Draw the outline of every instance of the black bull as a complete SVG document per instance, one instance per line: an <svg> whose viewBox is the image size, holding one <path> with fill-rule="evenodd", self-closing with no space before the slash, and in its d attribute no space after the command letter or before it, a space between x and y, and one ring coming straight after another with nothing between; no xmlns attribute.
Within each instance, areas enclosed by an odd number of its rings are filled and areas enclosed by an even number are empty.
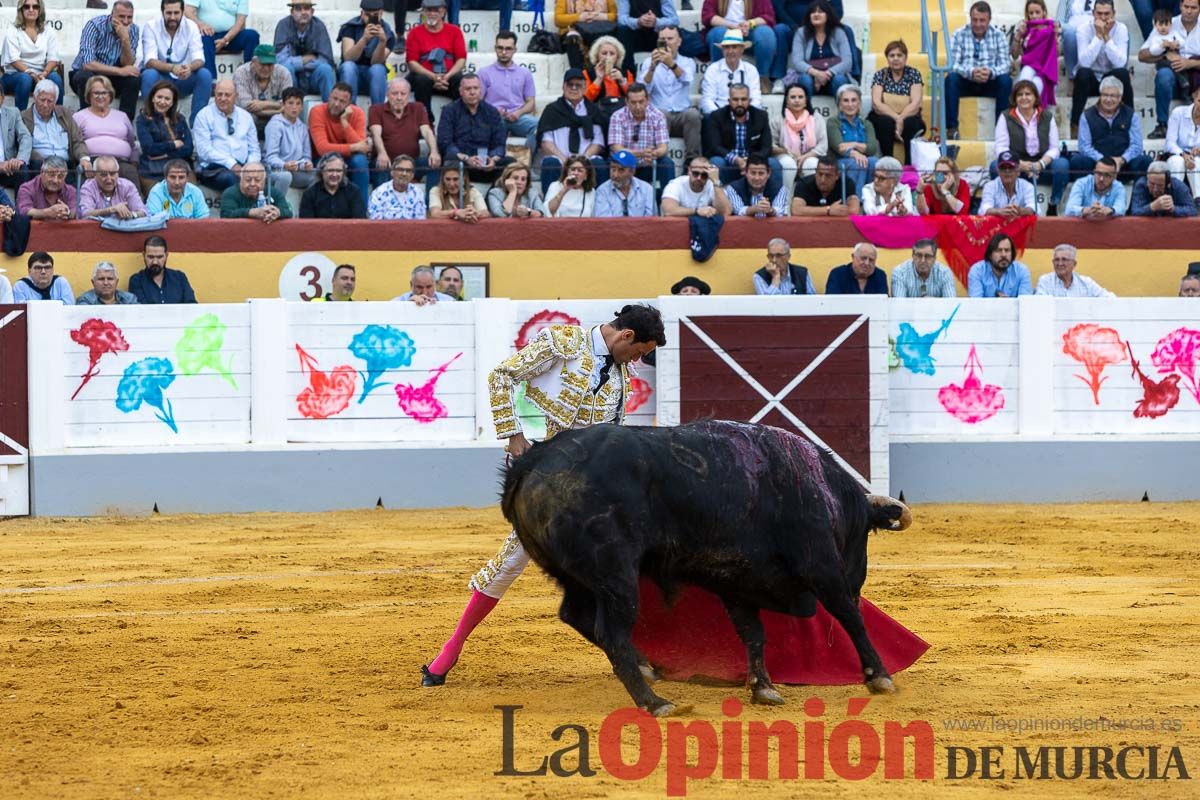
<svg viewBox="0 0 1200 800"><path fill-rule="evenodd" d="M678 427L646 428L605 425L564 432L530 450L505 470L502 509L531 557L564 588L559 617L606 653L618 677L638 705L660 716L681 710L654 693L645 678L653 674L633 645L631 635L638 613L639 573L656 582L670 598L681 583L693 584L718 596L747 649L753 700L765 703L783 703L765 671L763 656L765 639L759 609L796 614L810 613L811 593L844 628L859 654L866 683L873 692L893 691L891 679L867 636L857 601L867 570L867 534L872 528L904 528L912 518L900 502L866 495L862 486L827 453L802 438L773 427L710 420Z"/></svg>

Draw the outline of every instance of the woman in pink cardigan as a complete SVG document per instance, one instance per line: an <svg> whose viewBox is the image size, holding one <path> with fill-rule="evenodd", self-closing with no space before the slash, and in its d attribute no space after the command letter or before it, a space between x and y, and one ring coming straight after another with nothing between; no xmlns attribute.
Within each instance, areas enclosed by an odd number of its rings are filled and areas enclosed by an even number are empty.
<svg viewBox="0 0 1200 800"><path fill-rule="evenodd" d="M701 21L705 28L705 38L710 50L710 60L716 62L722 58L719 43L728 29L739 29L743 37L752 47L748 52L760 74L763 94L770 93L774 81L782 78L786 72L790 35L787 25L777 24L771 0L704 0L701 12Z"/></svg>

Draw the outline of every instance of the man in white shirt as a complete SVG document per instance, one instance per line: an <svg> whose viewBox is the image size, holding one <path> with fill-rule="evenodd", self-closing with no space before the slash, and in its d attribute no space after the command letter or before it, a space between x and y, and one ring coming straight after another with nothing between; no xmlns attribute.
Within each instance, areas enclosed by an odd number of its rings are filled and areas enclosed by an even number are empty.
<svg viewBox="0 0 1200 800"><path fill-rule="evenodd" d="M643 63L637 79L647 87L651 104L666 116L670 136L679 136L684 139L685 161L699 156L701 152L701 112L691 104L690 94L697 67L694 59L680 54L679 49L682 42L680 31L676 26L666 26L659 33L658 39L663 46L652 51L650 57Z"/></svg>
<svg viewBox="0 0 1200 800"><path fill-rule="evenodd" d="M1171 29L1184 44L1177 50L1167 50L1164 61L1144 48L1138 52L1138 61L1156 65L1155 82L1155 104L1157 125L1147 138L1160 139L1165 137L1172 99L1177 96L1184 97L1189 93L1191 78L1200 67L1200 0L1181 0L1179 4L1180 14L1173 19Z"/></svg>
<svg viewBox="0 0 1200 800"><path fill-rule="evenodd" d="M214 85L214 102L207 106L197 115L193 127L193 135L197 165L197 177L200 183L220 193L237 184L244 164L261 162L261 154L254 117L235 103L236 93L232 80L221 80ZM271 182L280 193L286 192L292 177L281 172L271 175Z"/></svg>
<svg viewBox="0 0 1200 800"><path fill-rule="evenodd" d="M213 76L206 66L199 27L195 22L185 17L183 0L163 0L160 18L147 23L141 30L141 94L143 98L149 97L154 84L161 80L171 80L175 85L181 98L191 95L192 101L189 122L193 122L200 110L208 105L211 96Z"/></svg>
<svg viewBox="0 0 1200 800"><path fill-rule="evenodd" d="M1077 254L1076 248L1068 244L1060 244L1054 249L1052 258L1053 272L1040 276L1036 288L1036 294L1057 297L1116 297L1113 293L1104 289L1092 279L1075 273Z"/></svg>
<svg viewBox="0 0 1200 800"><path fill-rule="evenodd" d="M663 215L670 217L687 217L692 216L711 217L718 214L726 216L731 213L731 203L725 192L721 190L718 168L710 163L708 159L701 156L690 161L684 174L668 183L663 192L661 206Z"/></svg>
<svg viewBox="0 0 1200 800"><path fill-rule="evenodd" d="M1098 95L1100 91L1100 81L1109 76L1117 78L1122 83L1124 104L1133 106L1133 92L1128 67L1129 35L1126 26L1115 19L1113 0L1095 0L1092 17L1078 26L1076 36L1079 47L1073 94L1071 116L1072 130L1076 129L1089 97Z"/></svg>
<svg viewBox="0 0 1200 800"><path fill-rule="evenodd" d="M745 49L744 40L740 31L735 29L728 29L720 43L724 59L712 63L706 70L702 79L700 109L702 113L706 115L728 104L729 87L734 84L746 84L750 89L752 106L763 108L763 104L759 73L754 65L745 61L743 55Z"/></svg>

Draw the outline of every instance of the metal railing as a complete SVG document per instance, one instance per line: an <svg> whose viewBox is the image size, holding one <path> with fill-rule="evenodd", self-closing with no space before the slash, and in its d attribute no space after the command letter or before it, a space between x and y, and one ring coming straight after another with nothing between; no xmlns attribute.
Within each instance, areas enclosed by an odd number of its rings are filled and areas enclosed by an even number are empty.
<svg viewBox="0 0 1200 800"><path fill-rule="evenodd" d="M950 33L946 11L945 0L938 0L941 24L941 32L945 40L944 45L946 49L943 63L939 45L938 31L933 30L930 23L928 7L928 0L921 0L921 52L927 56L930 69L931 119L928 127L941 131L940 150L943 156L947 153L946 136L947 132L944 88L946 77L953 67L949 62L950 55L949 42Z"/></svg>

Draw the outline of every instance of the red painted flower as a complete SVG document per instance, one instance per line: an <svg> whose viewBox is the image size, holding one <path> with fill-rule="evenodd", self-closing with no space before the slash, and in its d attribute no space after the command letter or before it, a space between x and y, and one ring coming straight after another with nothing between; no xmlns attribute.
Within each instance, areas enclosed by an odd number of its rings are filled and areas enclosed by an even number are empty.
<svg viewBox="0 0 1200 800"><path fill-rule="evenodd" d="M70 332L71 339L89 350L89 366L80 383L70 399L75 399L84 386L94 377L99 374L98 364L104 354L128 351L130 346L125 339L121 330L114 323L104 320L91 318L83 322L80 328Z"/></svg>
<svg viewBox="0 0 1200 800"><path fill-rule="evenodd" d="M1156 418L1164 415L1177 404L1180 398L1180 391L1178 387L1181 377L1177 374L1170 374L1160 382L1156 382L1144 374L1140 369L1139 362L1135 360L1130 345L1126 343L1134 375L1139 378L1143 389L1143 398L1137 404L1133 412L1134 418Z"/></svg>
<svg viewBox="0 0 1200 800"><path fill-rule="evenodd" d="M1200 361L1200 330L1181 327L1169 333L1160 340L1151 356L1151 360L1158 369L1159 373L1179 372L1187 379L1190 393L1200 402L1200 387L1197 382L1196 371L1197 365Z"/></svg>
<svg viewBox="0 0 1200 800"><path fill-rule="evenodd" d="M1100 326L1090 323L1082 323L1074 326L1065 332L1063 336L1064 345L1063 352L1083 364L1089 376L1075 375L1087 384L1093 393L1094 403L1099 406L1099 390L1106 377L1100 377L1106 365L1122 362L1126 359L1125 347L1118 332L1114 329Z"/></svg>
<svg viewBox="0 0 1200 800"><path fill-rule="evenodd" d="M355 393L357 373L353 368L347 365L338 366L329 373L320 370L316 359L297 344L295 346L299 356L302 374L308 374L310 386L304 388L297 397L297 407L300 414L308 419L326 419L339 413L346 409Z"/></svg>
<svg viewBox="0 0 1200 800"><path fill-rule="evenodd" d="M648 382L636 377L630 377L630 393L626 403L626 413L632 414L648 402L653 392L653 389Z"/></svg>
<svg viewBox="0 0 1200 800"><path fill-rule="evenodd" d="M542 330L553 325L581 325L580 320L564 312L546 309L532 315L520 328L514 344L518 350L526 346Z"/></svg>

